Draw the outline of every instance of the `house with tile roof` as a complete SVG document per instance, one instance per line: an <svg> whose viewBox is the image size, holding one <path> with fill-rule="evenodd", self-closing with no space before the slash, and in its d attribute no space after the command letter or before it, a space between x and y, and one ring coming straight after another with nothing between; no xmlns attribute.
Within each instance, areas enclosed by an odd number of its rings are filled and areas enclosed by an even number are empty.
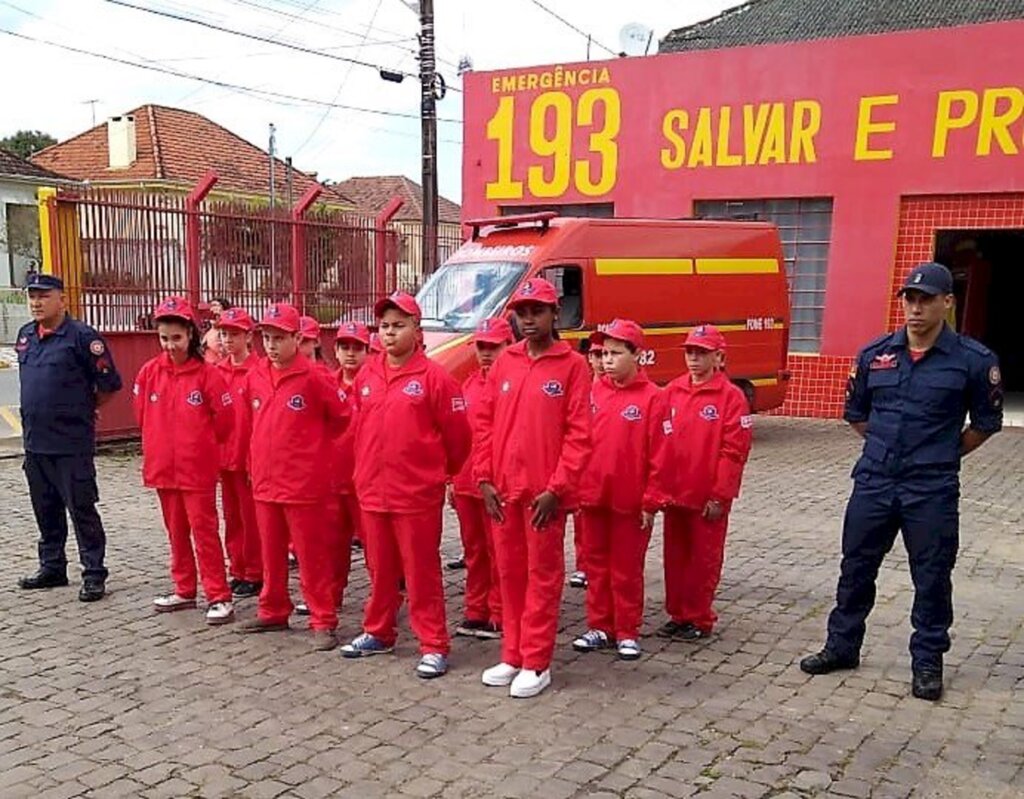
<svg viewBox="0 0 1024 799"><path fill-rule="evenodd" d="M97 187L154 192L186 193L211 169L220 176L211 196L223 198L267 200L270 192L270 156L262 149L208 118L191 111L152 104L147 104L105 122L69 139L46 148L32 157L32 163L43 168L56 171ZM355 204L338 189L317 182L315 175L291 168L285 161L275 159L275 195L286 204L289 193L295 202L310 186L321 185L324 192L320 199L326 206L348 210Z"/></svg>
<svg viewBox="0 0 1024 799"><path fill-rule="evenodd" d="M403 175L367 176L353 177L332 185L354 201L360 211L377 215L396 197L404 201L392 220L391 227L398 233L398 280L402 288L410 290L416 288L422 277L419 271L422 254L423 189L419 183ZM438 262L442 263L462 244L461 208L458 204L439 195L438 210Z"/></svg>
<svg viewBox="0 0 1024 799"><path fill-rule="evenodd" d="M23 159L0 147L0 288L22 286L29 271L38 268L41 261L39 226L38 195L40 188L74 184L66 176Z"/></svg>

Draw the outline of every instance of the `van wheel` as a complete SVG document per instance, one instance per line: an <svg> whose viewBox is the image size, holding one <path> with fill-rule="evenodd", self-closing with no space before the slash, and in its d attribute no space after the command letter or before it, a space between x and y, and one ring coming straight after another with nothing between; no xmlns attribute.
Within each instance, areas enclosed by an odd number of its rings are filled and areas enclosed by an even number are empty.
<svg viewBox="0 0 1024 799"><path fill-rule="evenodd" d="M739 387L743 393L747 401L748 409L750 413L754 413L755 390L753 385L748 381L735 381L735 385Z"/></svg>

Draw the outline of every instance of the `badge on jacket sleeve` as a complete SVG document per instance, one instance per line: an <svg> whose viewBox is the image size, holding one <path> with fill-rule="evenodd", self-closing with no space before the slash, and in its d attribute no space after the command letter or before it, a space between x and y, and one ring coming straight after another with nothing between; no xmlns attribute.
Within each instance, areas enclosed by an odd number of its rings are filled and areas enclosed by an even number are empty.
<svg viewBox="0 0 1024 799"><path fill-rule="evenodd" d="M98 357L103 355L105 351L105 347L102 341L98 339L91 341L89 348L92 355Z"/></svg>

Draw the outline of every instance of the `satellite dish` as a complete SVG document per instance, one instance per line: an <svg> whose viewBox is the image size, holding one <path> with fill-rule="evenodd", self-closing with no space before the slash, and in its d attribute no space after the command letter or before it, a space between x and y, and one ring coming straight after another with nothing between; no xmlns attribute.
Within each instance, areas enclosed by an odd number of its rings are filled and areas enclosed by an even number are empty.
<svg viewBox="0 0 1024 799"><path fill-rule="evenodd" d="M653 40L653 29L640 23L633 22L625 25L620 29L619 39L623 54L629 56L647 55Z"/></svg>

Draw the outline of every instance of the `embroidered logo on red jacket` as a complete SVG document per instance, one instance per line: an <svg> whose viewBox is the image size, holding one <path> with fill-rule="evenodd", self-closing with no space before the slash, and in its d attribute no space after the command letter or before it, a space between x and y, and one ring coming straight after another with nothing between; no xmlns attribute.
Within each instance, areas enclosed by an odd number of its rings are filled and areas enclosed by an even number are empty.
<svg viewBox="0 0 1024 799"><path fill-rule="evenodd" d="M564 389L562 383L557 380L549 380L543 384L542 389L543 393L549 397L555 398L564 396Z"/></svg>
<svg viewBox="0 0 1024 799"><path fill-rule="evenodd" d="M875 356L869 364L869 370L892 369L898 368L898 359L896 353L887 353Z"/></svg>
<svg viewBox="0 0 1024 799"><path fill-rule="evenodd" d="M405 395L412 397L416 397L423 396L424 392L422 384L417 380L410 380L404 387L402 390Z"/></svg>
<svg viewBox="0 0 1024 799"><path fill-rule="evenodd" d="M642 419L643 415L641 409L636 404L632 404L623 409L621 416L628 421L638 421Z"/></svg>
<svg viewBox="0 0 1024 799"><path fill-rule="evenodd" d="M700 410L699 414L701 418L707 421L714 421L719 419L719 413L717 407L712 404L707 404Z"/></svg>
<svg viewBox="0 0 1024 799"><path fill-rule="evenodd" d="M299 411L306 409L306 403L304 398L302 395L296 394L289 398L287 402L287 407L292 410Z"/></svg>
<svg viewBox="0 0 1024 799"><path fill-rule="evenodd" d="M197 407L203 404L203 394L198 390L191 390L186 397L186 402L193 407Z"/></svg>
<svg viewBox="0 0 1024 799"><path fill-rule="evenodd" d="M468 404L466 400L462 397L453 397L451 400L451 406L452 412L465 412Z"/></svg>

